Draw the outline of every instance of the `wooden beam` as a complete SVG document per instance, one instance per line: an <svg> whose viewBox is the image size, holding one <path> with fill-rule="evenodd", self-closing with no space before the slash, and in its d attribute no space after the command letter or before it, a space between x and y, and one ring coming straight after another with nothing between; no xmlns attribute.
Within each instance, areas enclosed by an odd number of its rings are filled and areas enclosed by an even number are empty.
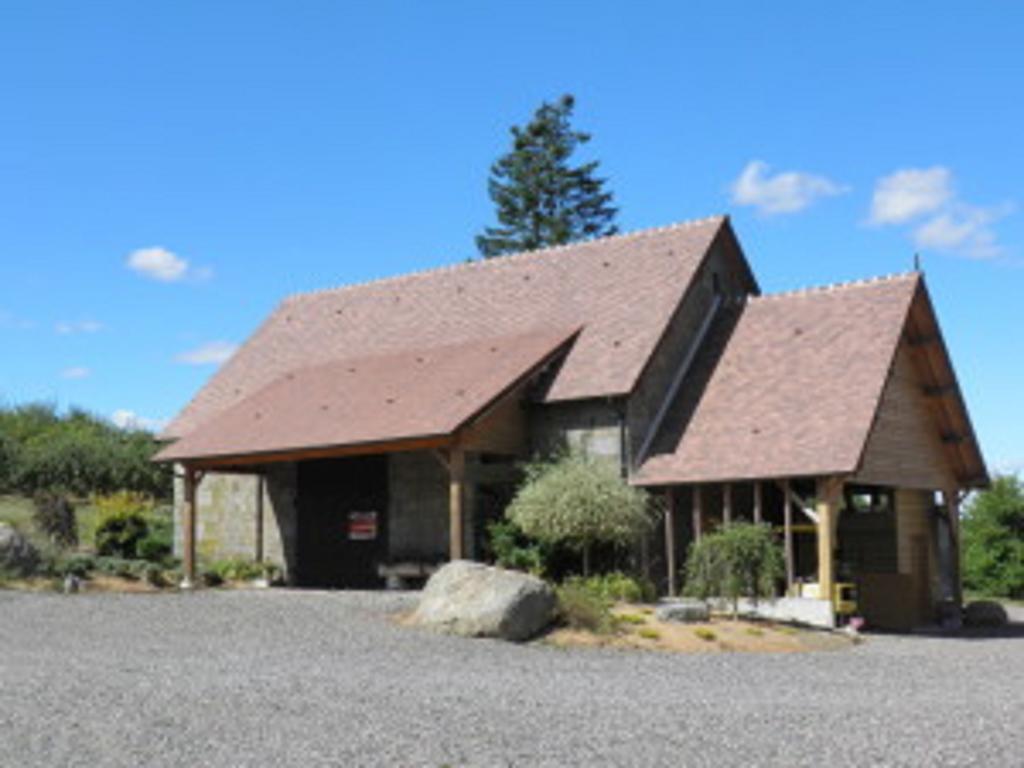
<svg viewBox="0 0 1024 768"><path fill-rule="evenodd" d="M732 485L729 483L724 483L722 490L722 519L723 527L729 526L732 521Z"/></svg>
<svg viewBox="0 0 1024 768"><path fill-rule="evenodd" d="M449 471L449 515L450 531L449 552L451 560L463 559L463 530L464 514L465 454L464 449L459 446L454 446L451 450L448 457Z"/></svg>
<svg viewBox="0 0 1024 768"><path fill-rule="evenodd" d="M182 552L183 574L181 589L193 589L196 582L196 527L197 505L197 488L199 480L196 470L192 467L185 465L182 516L183 548Z"/></svg>
<svg viewBox="0 0 1024 768"><path fill-rule="evenodd" d="M264 497L266 486L265 478L262 474L257 477L256 488L255 522L254 538L255 542L254 549L254 561L258 563L262 563L264 558Z"/></svg>
<svg viewBox="0 0 1024 768"><path fill-rule="evenodd" d="M784 540L787 595L795 582L794 563L794 551L792 529L792 498L790 482L787 478L783 484L783 498Z"/></svg>
<svg viewBox="0 0 1024 768"><path fill-rule="evenodd" d="M230 467L258 465L273 463L290 462L323 458L329 458L422 450L450 446L453 441L452 435L446 435L390 441L374 442L351 445L300 449L229 456L188 458L184 459L172 459L186 461L196 469L213 470Z"/></svg>
<svg viewBox="0 0 1024 768"><path fill-rule="evenodd" d="M962 564L962 555L960 529L960 497L957 488L948 488L943 490L943 500L947 515L950 531L953 587L955 604L959 607L963 607Z"/></svg>
<svg viewBox="0 0 1024 768"><path fill-rule="evenodd" d="M921 388L924 396L931 398L942 397L956 392L957 390L956 386L946 384L948 385L928 385Z"/></svg>
<svg viewBox="0 0 1024 768"><path fill-rule="evenodd" d="M692 485L692 515L693 537L695 542L700 541L702 536L703 522L702 495L700 485Z"/></svg>
<svg viewBox="0 0 1024 768"><path fill-rule="evenodd" d="M761 481L755 481L753 488L753 523L758 524L763 523L763 487Z"/></svg>
<svg viewBox="0 0 1024 768"><path fill-rule="evenodd" d="M834 558L836 546L836 538L842 482L839 478L829 477L818 480L818 500L817 507L819 520L817 526L818 560L818 576L819 598L833 600L836 580Z"/></svg>
<svg viewBox="0 0 1024 768"><path fill-rule="evenodd" d="M676 596L676 563L675 540L675 505L676 495L674 489L670 487L665 490L665 531L667 582L668 595L672 597Z"/></svg>
<svg viewBox="0 0 1024 768"><path fill-rule="evenodd" d="M939 340L937 336L933 334L920 334L922 335L907 336L907 344L912 347L922 347L934 344Z"/></svg>

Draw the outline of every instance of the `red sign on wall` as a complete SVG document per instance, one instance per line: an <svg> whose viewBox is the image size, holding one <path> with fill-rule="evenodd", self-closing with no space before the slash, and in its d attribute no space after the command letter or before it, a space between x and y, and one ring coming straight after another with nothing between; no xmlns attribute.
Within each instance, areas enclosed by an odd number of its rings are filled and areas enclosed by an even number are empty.
<svg viewBox="0 0 1024 768"><path fill-rule="evenodd" d="M377 512L373 511L367 512L358 512L354 511L349 513L348 518L348 540L374 540L377 536Z"/></svg>

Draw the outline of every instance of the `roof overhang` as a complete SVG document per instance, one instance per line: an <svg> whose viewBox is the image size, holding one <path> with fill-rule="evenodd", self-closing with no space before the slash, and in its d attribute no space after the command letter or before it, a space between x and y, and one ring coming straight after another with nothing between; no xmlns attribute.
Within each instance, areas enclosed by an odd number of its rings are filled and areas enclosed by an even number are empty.
<svg viewBox="0 0 1024 768"><path fill-rule="evenodd" d="M451 444L458 433L565 352L579 334L579 328L536 331L385 355L340 360L288 372L157 453L156 462L182 462L198 468L233 467L317 458L438 448Z"/></svg>

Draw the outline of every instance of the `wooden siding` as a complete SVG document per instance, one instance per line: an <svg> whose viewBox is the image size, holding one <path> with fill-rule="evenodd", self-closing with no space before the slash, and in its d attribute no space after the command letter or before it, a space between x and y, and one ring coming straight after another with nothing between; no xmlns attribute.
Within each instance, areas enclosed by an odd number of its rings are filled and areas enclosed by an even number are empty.
<svg viewBox="0 0 1024 768"><path fill-rule="evenodd" d="M942 489L956 483L947 454L942 443L938 426L926 400L921 379L908 349L904 343L897 352L894 365L882 396L878 414L865 448L861 468L855 478L856 482L926 490Z"/></svg>

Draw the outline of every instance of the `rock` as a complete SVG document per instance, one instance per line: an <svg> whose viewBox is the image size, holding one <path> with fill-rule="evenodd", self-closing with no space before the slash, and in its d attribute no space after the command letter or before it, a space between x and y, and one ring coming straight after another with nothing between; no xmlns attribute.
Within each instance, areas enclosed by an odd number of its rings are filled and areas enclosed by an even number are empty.
<svg viewBox="0 0 1024 768"><path fill-rule="evenodd" d="M521 642L534 636L546 627L553 619L556 602L554 592L545 581L530 575L467 561L455 561L442 566L428 581L421 595L419 605L412 617L412 623L452 634L471 637L492 637Z"/></svg>
<svg viewBox="0 0 1024 768"><path fill-rule="evenodd" d="M656 617L661 621L682 623L707 621L710 616L709 608L704 602L692 600L682 600L674 599L662 602L656 609Z"/></svg>
<svg viewBox="0 0 1024 768"><path fill-rule="evenodd" d="M970 627L999 627L1006 626L1009 620L1007 612L1003 605L994 601L975 601L968 604L964 610L964 625Z"/></svg>
<svg viewBox="0 0 1024 768"><path fill-rule="evenodd" d="M28 576L33 574L39 563L40 559L38 551L25 536L8 524L0 522L0 571L17 576Z"/></svg>
<svg viewBox="0 0 1024 768"><path fill-rule="evenodd" d="M81 582L79 578L73 574L69 574L65 576L63 584L63 590L65 594L74 594L80 591Z"/></svg>

